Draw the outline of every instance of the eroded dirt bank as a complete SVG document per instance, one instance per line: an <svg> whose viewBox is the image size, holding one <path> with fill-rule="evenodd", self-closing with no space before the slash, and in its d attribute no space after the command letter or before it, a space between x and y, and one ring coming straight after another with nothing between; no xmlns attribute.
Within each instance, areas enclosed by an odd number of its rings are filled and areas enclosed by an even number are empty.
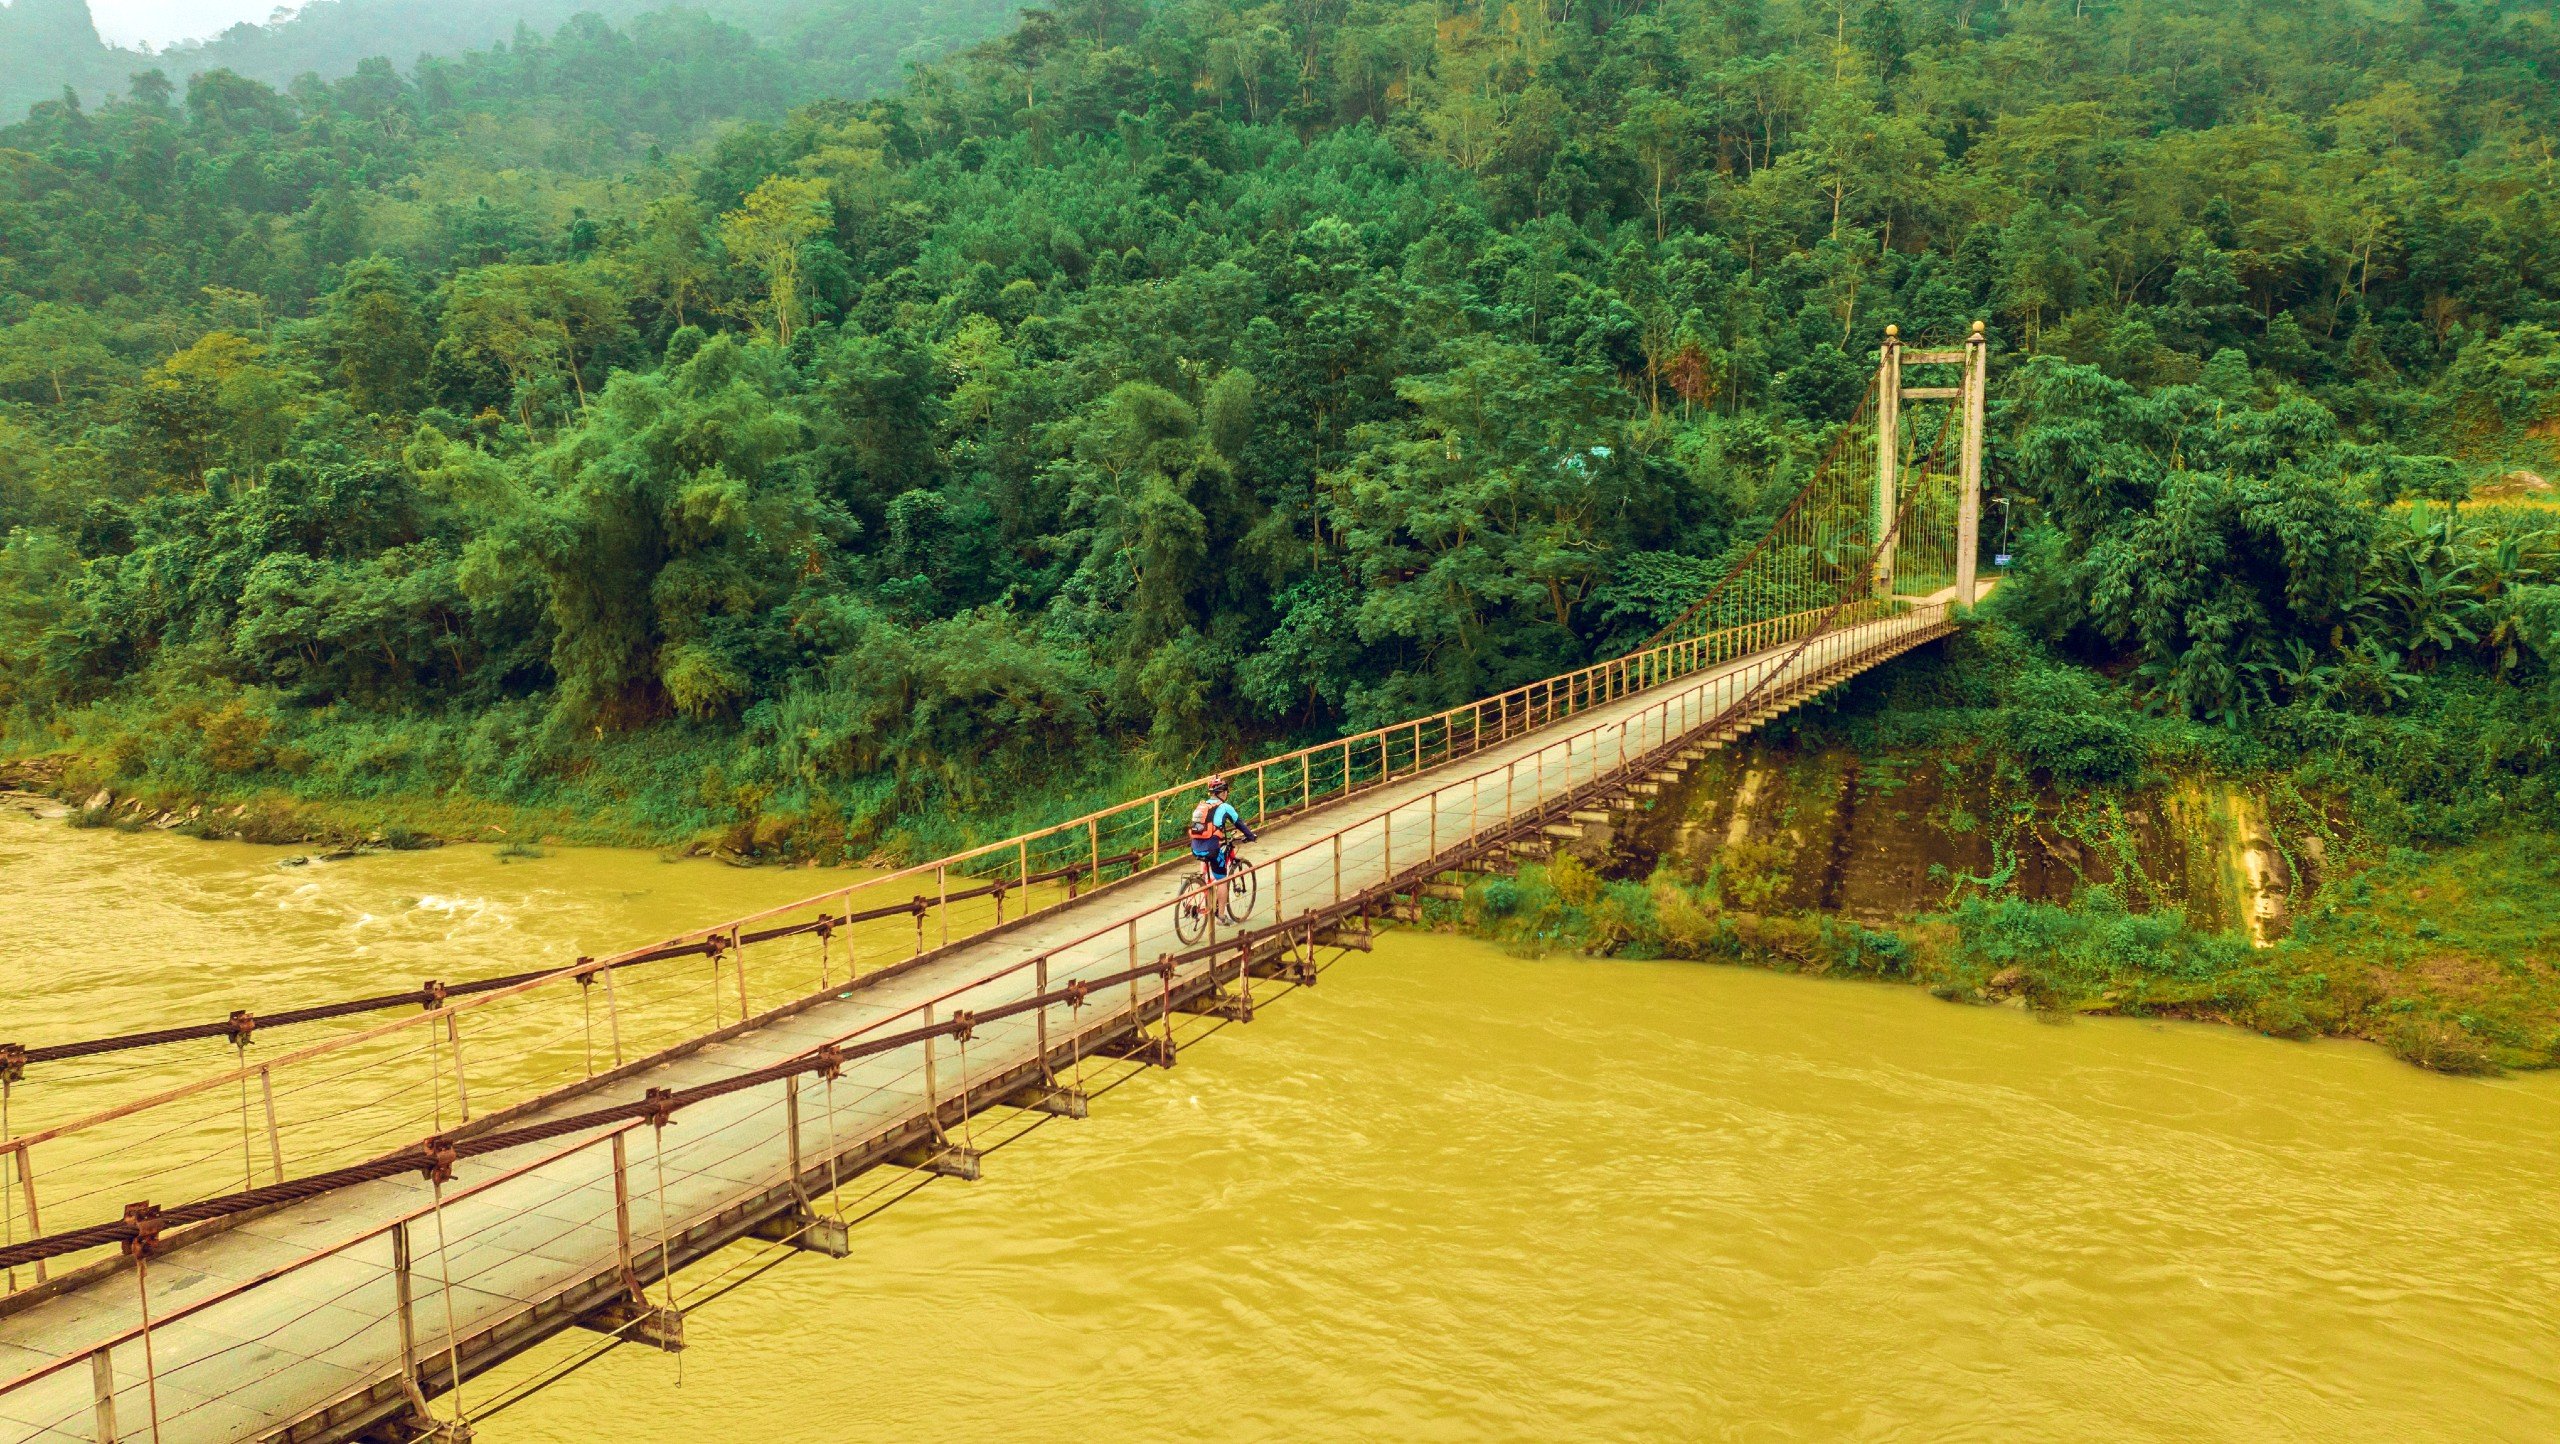
<svg viewBox="0 0 2560 1444"><path fill-rule="evenodd" d="M2137 913L2181 909L2191 927L2272 943L2288 934L2295 911L2318 894L2335 832L2329 821L2296 795L2268 796L2234 782L2189 780L2092 800L2048 786L2018 786L1988 763L1944 755L1863 757L1843 747L1806 747L1779 738L1712 753L1684 778L1609 829L1596 828L1570 847L1605 877L1637 880L1663 872L1694 884L1714 883L1733 904L1781 912L1821 912L1872 924L1904 922L1944 910L1968 896L1997 895L2064 904L2102 886Z"/></svg>
<svg viewBox="0 0 2560 1444"><path fill-rule="evenodd" d="M1959 749L1868 755L1776 735L1705 756L1681 778L1601 821L1590 813L1551 859L1443 892L1438 918L1533 952L1557 947L1616 957L1678 957L1907 979L1955 1001L2019 1003L2051 1014L2112 1013L2209 1019L2288 1037L2361 1036L2429 1068L2467 1073L2560 1065L2560 855L2548 837L2511 835L2430 854L2378 846L2278 777L2249 781L2187 775L2109 791L2068 791Z"/></svg>

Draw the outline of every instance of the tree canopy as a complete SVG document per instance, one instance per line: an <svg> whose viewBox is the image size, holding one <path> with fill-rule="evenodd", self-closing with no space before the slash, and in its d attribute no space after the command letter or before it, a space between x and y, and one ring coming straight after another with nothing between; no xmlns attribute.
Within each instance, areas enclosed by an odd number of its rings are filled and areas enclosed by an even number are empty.
<svg viewBox="0 0 2560 1444"><path fill-rule="evenodd" d="M2536 506L2560 427L2560 38L2547 7L2497 0L2388 5L1710 0L1371 3L1066 0L874 97L808 100L782 49L698 12L578 22L494 50L275 88L217 69L92 105L49 99L0 134L0 695L18 727L217 692L315 729L399 718L468 732L440 780L504 793L574 772L617 737L679 738L702 795L822 804L887 779L896 802L1071 774L1133 751L1168 765L1445 702L1605 654L1671 615L1794 489L1856 402L1883 326L1947 342L1987 317L1999 348L1990 469L2021 563L2002 607L2156 708L2311 738L2329 717L2386 715L2433 677L2488 678L2510 720L2550 704L2560 577ZM2446 513L2484 484L2520 500Z"/></svg>

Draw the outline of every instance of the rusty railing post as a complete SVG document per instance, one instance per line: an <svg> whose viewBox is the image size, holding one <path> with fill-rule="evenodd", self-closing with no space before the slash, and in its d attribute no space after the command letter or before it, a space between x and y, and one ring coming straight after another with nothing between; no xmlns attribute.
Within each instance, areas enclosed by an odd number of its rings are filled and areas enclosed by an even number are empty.
<svg viewBox="0 0 2560 1444"><path fill-rule="evenodd" d="M1049 1017L1050 1005L1046 998L1048 992L1049 960L1045 954L1034 959L1035 996L1041 999L1035 1015L1036 1041L1039 1072L1043 1083L1052 1082L1049 1060Z"/></svg>
<svg viewBox="0 0 2560 1444"><path fill-rule="evenodd" d="M393 1271L401 1369L413 1402L423 1410L424 1391L418 1363L414 1314L413 1260L409 1221L404 1219L394 1225L392 1231ZM617 1172L617 1202L620 1198L620 1176Z"/></svg>
<svg viewBox="0 0 2560 1444"><path fill-rule="evenodd" d="M785 1074L783 1079L786 1122L789 1181L793 1196L805 1210L808 1204L801 1182L804 1172L798 1074Z"/></svg>
<svg viewBox="0 0 2560 1444"><path fill-rule="evenodd" d="M146 1400L151 1436L155 1442L161 1438L161 1422L157 1399L156 1362L147 1278L147 1260L153 1241L146 1237L137 1237L133 1242L140 1334L145 1367ZM158 1212L145 1203L127 1206L128 1215Z"/></svg>
<svg viewBox="0 0 2560 1444"><path fill-rule="evenodd" d="M709 1031L717 1032L720 1026L718 1021L721 998L724 942L715 934L706 939L707 955L710 965L710 1018Z"/></svg>
<svg viewBox="0 0 2560 1444"><path fill-rule="evenodd" d="M458 1028L458 1015L450 1011L445 1015L447 1037L453 1062L453 1069L461 1120L467 1124L471 1115L463 1053Z"/></svg>
<svg viewBox="0 0 2560 1444"><path fill-rule="evenodd" d="M924 1093L930 1130L935 1137L941 1137L942 1131L938 1102L936 1038L929 1031L922 1040L922 1069ZM933 1004L929 1001L920 1005L923 1026L929 1030L934 1024Z"/></svg>
<svg viewBox="0 0 2560 1444"><path fill-rule="evenodd" d="M254 1188L254 1157L249 1100L250 1071L245 1062L246 1035L236 1031L233 1035L240 1091L241 1144L243 1155L243 1191ZM234 1014L234 1028L238 1027L239 1014Z"/></svg>
<svg viewBox="0 0 2560 1444"><path fill-rule="evenodd" d="M609 1138L613 1179L618 1258L627 1290L636 1299L641 1293L636 1272L630 1211L630 1196L627 1174L628 1166L626 1133L619 1129ZM404 1318L404 1342L407 1324Z"/></svg>
<svg viewBox="0 0 2560 1444"><path fill-rule="evenodd" d="M32 1147L21 1140L14 1147L17 1173L31 1239L43 1236L36 1190L32 1174ZM42 1284L48 1280L48 1267L46 1261L39 1259L34 1264L35 1283Z"/></svg>
<svg viewBox="0 0 2560 1444"><path fill-rule="evenodd" d="M609 1026L614 1062L617 1069L623 1065L624 1057L615 984L615 968L609 965L599 970L603 973L608 1009Z"/></svg>
<svg viewBox="0 0 2560 1444"><path fill-rule="evenodd" d="M270 1147L272 1177L274 1184L281 1185L286 1180L281 1150L280 1133L271 1076L271 1066L262 1064L258 1072L264 1107L267 1134Z"/></svg>
<svg viewBox="0 0 2560 1444"><path fill-rule="evenodd" d="M99 1348L90 1355L96 1440L101 1444L117 1444L119 1437L115 1400L115 1381L111 1344Z"/></svg>

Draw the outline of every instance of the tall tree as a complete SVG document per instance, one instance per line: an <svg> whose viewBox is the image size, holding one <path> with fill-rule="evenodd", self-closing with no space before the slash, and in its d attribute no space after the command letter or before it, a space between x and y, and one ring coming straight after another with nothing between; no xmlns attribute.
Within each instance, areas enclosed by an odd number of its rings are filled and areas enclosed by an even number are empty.
<svg viewBox="0 0 2560 1444"><path fill-rule="evenodd" d="M802 316L804 267L803 249L829 228L831 221L827 182L818 179L777 175L766 178L722 222L722 237L729 251L763 276L773 338L786 348Z"/></svg>

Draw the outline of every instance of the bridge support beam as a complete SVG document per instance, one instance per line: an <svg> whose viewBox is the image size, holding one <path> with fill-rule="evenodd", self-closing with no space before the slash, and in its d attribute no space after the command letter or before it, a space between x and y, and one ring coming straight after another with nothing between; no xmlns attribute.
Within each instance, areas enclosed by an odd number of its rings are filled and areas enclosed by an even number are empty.
<svg viewBox="0 0 2560 1444"><path fill-rule="evenodd" d="M1984 322L1976 320L1967 339L1961 403L1963 408L1960 456L1960 491L1956 553L1956 603L1967 610L1978 602L1977 558L1981 504L1980 494L1987 371L1987 341Z"/></svg>
<svg viewBox="0 0 2560 1444"><path fill-rule="evenodd" d="M1250 1022L1253 1018L1253 1007L1250 999L1242 994L1219 989L1194 994L1176 1003L1175 1011L1190 1015L1214 1017L1236 1022Z"/></svg>
<svg viewBox="0 0 2560 1444"><path fill-rule="evenodd" d="M979 1150L940 1139L928 1139L910 1146L891 1157L890 1161L899 1166L922 1172L976 1182L982 1175L982 1155Z"/></svg>
<svg viewBox="0 0 2560 1444"><path fill-rule="evenodd" d="M847 1223L802 1208L796 1208L768 1219L751 1230L756 1238L837 1259L846 1258L850 1253L849 1230Z"/></svg>
<svg viewBox="0 0 2560 1444"><path fill-rule="evenodd" d="M1959 428L1959 484L1953 564L1956 604L1969 609L1979 601L1977 562L1981 500L1980 494L1987 374L1986 323L1976 320L1961 350L1905 350L1896 327L1888 324L1879 353L1876 400L1877 440L1877 536L1891 532L1903 489L1899 473L1901 405L1906 400L1950 401L1956 405ZM1961 385L1906 387L1901 383L1905 364L1962 366ZM1879 596L1892 595L1898 557L1889 549L1875 561ZM1915 481L1927 485L1930 476L1920 475Z"/></svg>
<svg viewBox="0 0 2560 1444"><path fill-rule="evenodd" d="M1053 1082L1033 1084L1017 1091L1003 1100L1014 1107L1053 1116L1079 1120L1089 1117L1089 1097L1083 1090Z"/></svg>
<svg viewBox="0 0 2560 1444"><path fill-rule="evenodd" d="M1095 1055L1131 1060L1167 1068L1175 1066L1176 1050L1170 1037L1140 1028L1114 1039L1098 1044L1093 1051Z"/></svg>
<svg viewBox="0 0 2560 1444"><path fill-rule="evenodd" d="M361 1435L368 1444L472 1444L476 1431L468 1421L439 1419L426 1412L423 1400L413 1401L410 1412L393 1418ZM101 1444L117 1444L113 1437L107 1437Z"/></svg>
<svg viewBox="0 0 2560 1444"><path fill-rule="evenodd" d="M624 1296L580 1317L579 1326L598 1332L617 1335L628 1341L647 1345L668 1353L681 1352L685 1347L683 1314L672 1308L651 1304L638 1296Z"/></svg>
<svg viewBox="0 0 2560 1444"><path fill-rule="evenodd" d="M1312 930L1303 934L1293 930L1286 934L1278 951L1251 959L1249 966L1254 976L1286 981L1299 986L1315 986L1319 974L1312 954L1318 940Z"/></svg>
<svg viewBox="0 0 2560 1444"><path fill-rule="evenodd" d="M1902 397L1901 374L1902 348L1897 325L1887 325L1880 353L1876 400L1877 440L1877 492L1874 536L1880 541L1892 532L1898 504L1899 408ZM1891 597L1894 583L1894 557L1889 549L1877 557L1874 569L1877 596Z"/></svg>

